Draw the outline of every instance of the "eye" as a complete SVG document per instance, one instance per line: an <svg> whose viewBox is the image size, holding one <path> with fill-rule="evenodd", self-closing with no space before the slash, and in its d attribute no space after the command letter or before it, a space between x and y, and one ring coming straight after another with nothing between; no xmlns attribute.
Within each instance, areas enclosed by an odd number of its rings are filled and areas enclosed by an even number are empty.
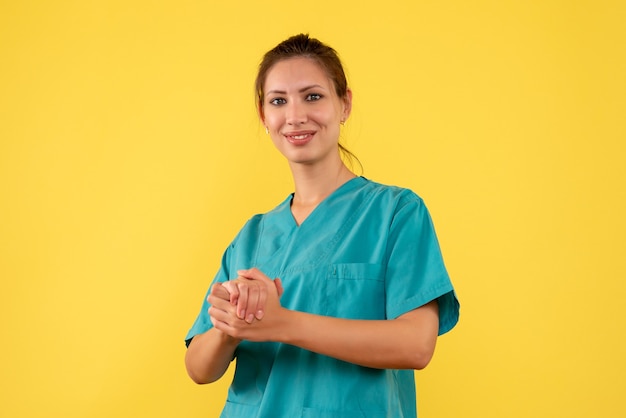
<svg viewBox="0 0 626 418"><path fill-rule="evenodd" d="M274 98L270 100L269 99L269 104L276 106L282 105L286 103L286 100L282 98Z"/></svg>
<svg viewBox="0 0 626 418"><path fill-rule="evenodd" d="M309 101L316 101L320 100L323 96L319 94L315 93L311 93L306 96L306 100Z"/></svg>

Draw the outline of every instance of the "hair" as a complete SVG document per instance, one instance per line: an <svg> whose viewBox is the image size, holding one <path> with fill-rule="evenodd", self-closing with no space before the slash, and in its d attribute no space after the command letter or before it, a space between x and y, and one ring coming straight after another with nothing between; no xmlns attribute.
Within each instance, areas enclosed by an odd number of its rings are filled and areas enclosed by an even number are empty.
<svg viewBox="0 0 626 418"><path fill-rule="evenodd" d="M331 47L314 38L310 38L308 34L299 34L291 37L282 42L265 54L260 64L255 82L255 91L258 110L262 116L264 103L264 85L268 74L272 67L279 62L288 59L302 57L310 59L317 63L325 72L333 83L337 96L342 99L346 98L348 94L348 85L343 66L337 52ZM356 156L341 144L339 144L340 151L352 169L355 160L363 171L362 165Z"/></svg>

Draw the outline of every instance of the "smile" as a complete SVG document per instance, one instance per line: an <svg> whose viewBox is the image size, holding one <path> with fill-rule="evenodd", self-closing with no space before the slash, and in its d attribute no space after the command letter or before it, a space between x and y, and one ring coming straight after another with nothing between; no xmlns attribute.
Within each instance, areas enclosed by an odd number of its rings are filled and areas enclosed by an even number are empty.
<svg viewBox="0 0 626 418"><path fill-rule="evenodd" d="M316 132L314 131L301 131L297 132L285 133L284 135L287 141L295 145L303 145L307 143L312 139Z"/></svg>

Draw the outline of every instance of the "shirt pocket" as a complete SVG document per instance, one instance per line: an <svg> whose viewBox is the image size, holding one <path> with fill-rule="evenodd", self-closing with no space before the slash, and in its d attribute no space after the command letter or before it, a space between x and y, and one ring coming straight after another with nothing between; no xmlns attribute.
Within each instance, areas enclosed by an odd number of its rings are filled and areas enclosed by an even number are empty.
<svg viewBox="0 0 626 418"><path fill-rule="evenodd" d="M361 319L378 320L385 319L385 299L384 270L382 265L378 264L356 263L336 263L330 265L326 279L326 297L327 315L347 319Z"/></svg>

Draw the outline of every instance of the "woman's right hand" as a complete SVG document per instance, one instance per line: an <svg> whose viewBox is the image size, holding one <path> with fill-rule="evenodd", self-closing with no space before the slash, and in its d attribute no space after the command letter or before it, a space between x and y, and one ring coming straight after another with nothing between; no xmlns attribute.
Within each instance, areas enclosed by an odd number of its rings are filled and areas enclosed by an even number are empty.
<svg viewBox="0 0 626 418"><path fill-rule="evenodd" d="M263 319L265 306L267 299L267 285L258 280L248 278L240 276L233 280L222 283L213 293L222 299L227 300L233 305L237 307L236 311L238 319L242 319L251 324L255 319L259 320ZM283 290L281 279L277 278L273 280L279 298L282 296Z"/></svg>

